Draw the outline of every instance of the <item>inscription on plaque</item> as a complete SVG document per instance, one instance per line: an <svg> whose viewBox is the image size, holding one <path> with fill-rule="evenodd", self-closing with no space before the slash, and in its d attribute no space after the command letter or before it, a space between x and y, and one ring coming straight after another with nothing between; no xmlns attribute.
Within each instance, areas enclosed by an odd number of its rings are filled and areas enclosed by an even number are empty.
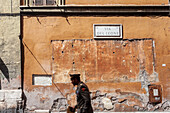
<svg viewBox="0 0 170 113"><path fill-rule="evenodd" d="M122 25L112 24L104 25L106 24L102 25L104 24L94 24L93 28L94 26L94 38L122 38Z"/></svg>

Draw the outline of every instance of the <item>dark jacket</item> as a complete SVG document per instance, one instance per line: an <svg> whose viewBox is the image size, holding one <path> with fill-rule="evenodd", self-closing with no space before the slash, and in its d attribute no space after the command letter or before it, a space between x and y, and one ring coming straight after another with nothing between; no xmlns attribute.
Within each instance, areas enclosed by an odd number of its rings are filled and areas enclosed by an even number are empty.
<svg viewBox="0 0 170 113"><path fill-rule="evenodd" d="M77 106L76 104L77 108L77 113L93 113L93 110L91 104L90 93L88 88L87 85L82 82L80 82L77 87L76 93L77 97Z"/></svg>

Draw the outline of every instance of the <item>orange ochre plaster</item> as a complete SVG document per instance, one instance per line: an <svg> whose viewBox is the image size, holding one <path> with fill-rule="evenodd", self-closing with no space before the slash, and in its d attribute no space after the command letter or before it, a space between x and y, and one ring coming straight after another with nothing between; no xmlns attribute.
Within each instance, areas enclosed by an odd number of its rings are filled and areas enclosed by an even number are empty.
<svg viewBox="0 0 170 113"><path fill-rule="evenodd" d="M168 0L65 0L65 4L68 5L161 5L168 4Z"/></svg>
<svg viewBox="0 0 170 113"><path fill-rule="evenodd" d="M168 90L169 84L168 79L170 74L169 70L170 64L170 46L169 44L170 40L169 35L170 37L170 21L169 17L136 17L132 16L126 17L122 16L116 17L117 16L111 17L87 17L71 16L66 18L57 16L57 17L53 16L49 17L31 17L23 16L23 32L24 54L24 90L31 91L35 88L43 86L32 86L32 74L53 74L52 69L52 49L51 40L60 40L83 39L93 39L93 24L123 24L123 39L136 39L151 38L154 40L155 44L154 52L156 56L155 57L155 70L158 74L159 79L160 83L163 87L163 95L165 98L168 97L170 91ZM121 91L124 91L140 93L146 93L145 89L141 89L141 82L123 83L105 83L101 82L101 83L92 82L88 83L90 90L94 91L100 89L104 87L103 91L110 91L114 92L117 89L121 89ZM57 83L62 92L66 89L69 89L73 86L69 83ZM158 0L149 0L154 3L161 4ZM55 85L51 85L52 89L57 92ZM72 3L70 0L70 4L76 2L72 0ZM167 64L164 68L162 64ZM138 0L134 3L140 2ZM148 0L141 0L146 2ZM168 1L162 1L166 3ZM95 1L93 0L92 3Z"/></svg>

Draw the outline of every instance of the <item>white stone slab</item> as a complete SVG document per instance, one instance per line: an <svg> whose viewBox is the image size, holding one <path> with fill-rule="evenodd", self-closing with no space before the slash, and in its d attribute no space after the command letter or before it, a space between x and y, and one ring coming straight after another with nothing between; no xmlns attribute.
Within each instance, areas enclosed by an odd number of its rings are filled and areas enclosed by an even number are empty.
<svg viewBox="0 0 170 113"><path fill-rule="evenodd" d="M162 64L162 67L166 67L166 64Z"/></svg>
<svg viewBox="0 0 170 113"><path fill-rule="evenodd" d="M94 38L117 38L115 39L119 38L122 38L122 25L118 24L94 24L93 26Z"/></svg>
<svg viewBox="0 0 170 113"><path fill-rule="evenodd" d="M104 108L107 109L111 109L115 106L113 106L111 100L107 98L103 98L102 101L103 105L104 103Z"/></svg>
<svg viewBox="0 0 170 113"><path fill-rule="evenodd" d="M3 102L5 99L5 92L2 90L0 90L0 102Z"/></svg>
<svg viewBox="0 0 170 113"><path fill-rule="evenodd" d="M6 90L5 93L5 99L21 99L22 95L22 90Z"/></svg>
<svg viewBox="0 0 170 113"><path fill-rule="evenodd" d="M6 105L5 102L0 102L0 110L2 110L6 109Z"/></svg>
<svg viewBox="0 0 170 113"><path fill-rule="evenodd" d="M46 75L33 75L33 85L37 85L46 86L51 86L52 84L52 76Z"/></svg>

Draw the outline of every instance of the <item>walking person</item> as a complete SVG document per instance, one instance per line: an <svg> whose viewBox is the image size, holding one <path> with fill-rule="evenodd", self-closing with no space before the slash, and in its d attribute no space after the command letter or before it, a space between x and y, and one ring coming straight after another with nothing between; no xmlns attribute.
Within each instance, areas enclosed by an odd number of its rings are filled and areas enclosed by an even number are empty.
<svg viewBox="0 0 170 113"><path fill-rule="evenodd" d="M77 108L77 113L93 113L93 111L91 103L90 93L88 88L87 85L80 80L80 74L70 74L72 84L75 86L77 85L76 93L77 99L77 105L74 107L72 107L70 108L72 112L76 112L75 111Z"/></svg>

